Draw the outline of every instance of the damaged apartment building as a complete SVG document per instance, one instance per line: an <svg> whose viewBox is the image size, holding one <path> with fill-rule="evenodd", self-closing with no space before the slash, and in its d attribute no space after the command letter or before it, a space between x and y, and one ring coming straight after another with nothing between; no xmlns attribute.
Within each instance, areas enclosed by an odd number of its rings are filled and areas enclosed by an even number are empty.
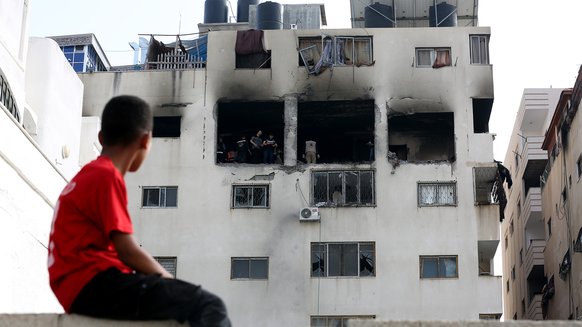
<svg viewBox="0 0 582 327"><path fill-rule="evenodd" d="M493 275L493 258L499 242L499 210L491 194L497 171L488 124L493 102L493 77L489 57L490 28L478 26L478 0L429 0L351 1L352 29L321 29L326 22L324 5L295 5L239 0L238 22L228 22L225 0L207 1L199 35L183 35L164 40L162 36L151 35L148 59L139 69L78 74L85 85L83 115L98 117L107 99L120 94L134 94L150 102L155 115L152 153L139 172L127 177L129 205L139 243L180 278L200 284L224 298L233 321L239 326L342 326L347 319L420 320L440 319L451 320L499 319L501 315L501 277ZM277 145L266 152L267 142L255 161L251 142L260 129L262 142L271 134Z"/></svg>

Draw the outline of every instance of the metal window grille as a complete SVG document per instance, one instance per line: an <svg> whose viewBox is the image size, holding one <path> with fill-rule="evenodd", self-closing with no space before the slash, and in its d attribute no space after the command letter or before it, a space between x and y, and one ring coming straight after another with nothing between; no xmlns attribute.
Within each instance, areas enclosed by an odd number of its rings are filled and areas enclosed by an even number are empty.
<svg viewBox="0 0 582 327"><path fill-rule="evenodd" d="M174 276L176 276L177 270L177 257L165 256L154 256L154 259L166 270Z"/></svg>
<svg viewBox="0 0 582 327"><path fill-rule="evenodd" d="M375 204L374 183L374 172L370 170L357 170L355 171L336 171L314 172L312 175L312 203L316 206L369 206Z"/></svg>
<svg viewBox="0 0 582 327"><path fill-rule="evenodd" d="M178 187L170 186L165 187L143 187L142 202L142 207L152 207L156 208L171 207L177 207L177 193Z"/></svg>
<svg viewBox="0 0 582 327"><path fill-rule="evenodd" d="M233 208L269 208L269 185L234 185L233 188Z"/></svg>
<svg viewBox="0 0 582 327"><path fill-rule="evenodd" d="M452 182L453 183L418 183L418 206L439 206L456 205L456 183Z"/></svg>
<svg viewBox="0 0 582 327"><path fill-rule="evenodd" d="M360 277L371 277L375 276L375 242L363 242L359 243L311 243L311 277L343 277L347 276Z"/></svg>
<svg viewBox="0 0 582 327"><path fill-rule="evenodd" d="M261 279L263 280L268 279L268 267L269 257L232 257L231 260L231 279Z"/></svg>

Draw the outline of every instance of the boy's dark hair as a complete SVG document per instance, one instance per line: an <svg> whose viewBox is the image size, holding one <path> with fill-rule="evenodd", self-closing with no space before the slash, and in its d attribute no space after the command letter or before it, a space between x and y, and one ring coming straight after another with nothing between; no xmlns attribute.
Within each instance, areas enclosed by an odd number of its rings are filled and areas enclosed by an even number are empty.
<svg viewBox="0 0 582 327"><path fill-rule="evenodd" d="M153 120L151 108L144 100L135 96L124 95L113 98L106 104L102 114L101 125L101 134L103 145L108 146L120 145L124 146L128 145L137 139L142 135L152 130L153 126Z"/></svg>

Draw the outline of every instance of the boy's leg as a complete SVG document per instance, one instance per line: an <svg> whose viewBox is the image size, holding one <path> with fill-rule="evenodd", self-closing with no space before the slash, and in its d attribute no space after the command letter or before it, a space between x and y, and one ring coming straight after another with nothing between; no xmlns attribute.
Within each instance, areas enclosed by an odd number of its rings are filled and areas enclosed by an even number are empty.
<svg viewBox="0 0 582 327"><path fill-rule="evenodd" d="M180 280L162 278L158 275L124 274L115 269L110 269L99 274L85 286L73 304L71 312L96 317L115 319L138 320L166 320L173 319L181 322L189 321L191 326L203 326L230 327L230 322L226 313L226 309L221 299L197 286Z"/></svg>

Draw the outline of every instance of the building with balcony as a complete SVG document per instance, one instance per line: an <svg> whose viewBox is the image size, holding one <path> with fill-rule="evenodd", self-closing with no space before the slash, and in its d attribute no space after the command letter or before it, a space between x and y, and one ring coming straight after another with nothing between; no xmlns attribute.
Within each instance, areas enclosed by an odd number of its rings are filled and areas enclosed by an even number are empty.
<svg viewBox="0 0 582 327"><path fill-rule="evenodd" d="M21 313L62 311L48 284L48 275L46 266L47 248L53 209L58 196L70 177L78 171L81 144L83 85L69 64L63 57L58 45L50 39L28 37L27 30L29 2L17 0L0 0L0 92L0 237L3 243L0 254L3 259L3 268L0 272L0 312Z"/></svg>
<svg viewBox="0 0 582 327"><path fill-rule="evenodd" d="M541 299L541 292L546 280L544 269L544 251L546 243L542 210L540 177L548 161L546 152L542 147L545 132L553 114L562 89L525 89L522 98L511 136L504 164L510 171L513 177L513 186L507 190L507 203L504 220L501 227L503 244L502 248L504 285L504 309L505 319L529 319L542 320Z"/></svg>
<svg viewBox="0 0 582 327"><path fill-rule="evenodd" d="M108 99L118 94L134 94L147 100L155 111L152 152L138 173L127 176L129 207L140 244L183 279L200 284L223 297L237 326L275 326L284 321L287 326L320 326L350 318L474 320L501 316L501 277L493 275L493 258L499 243L498 206L492 203L491 191L496 171L488 125L493 99L492 67L488 60L489 27L368 28L312 30L265 30L260 32L264 48L247 54L236 46L245 31L212 31L207 34L207 60L202 68L150 69L122 72L99 72L79 75L85 86L83 116L97 117ZM254 164L246 147L237 146L243 135L249 140L260 130L273 135L278 147L263 152ZM310 141L316 142L316 155L307 163L303 155L310 151Z"/></svg>
<svg viewBox="0 0 582 327"><path fill-rule="evenodd" d="M547 164L541 178L542 183L541 188L542 214L545 231L546 246L544 253L544 265L547 282L541 294L542 308L546 319L582 319L580 308L582 301L582 224L582 204L579 200L582 193L582 135L582 119L578 113L582 94L582 72L580 70L573 89L567 89L563 91L548 128L542 147L548 153Z"/></svg>

